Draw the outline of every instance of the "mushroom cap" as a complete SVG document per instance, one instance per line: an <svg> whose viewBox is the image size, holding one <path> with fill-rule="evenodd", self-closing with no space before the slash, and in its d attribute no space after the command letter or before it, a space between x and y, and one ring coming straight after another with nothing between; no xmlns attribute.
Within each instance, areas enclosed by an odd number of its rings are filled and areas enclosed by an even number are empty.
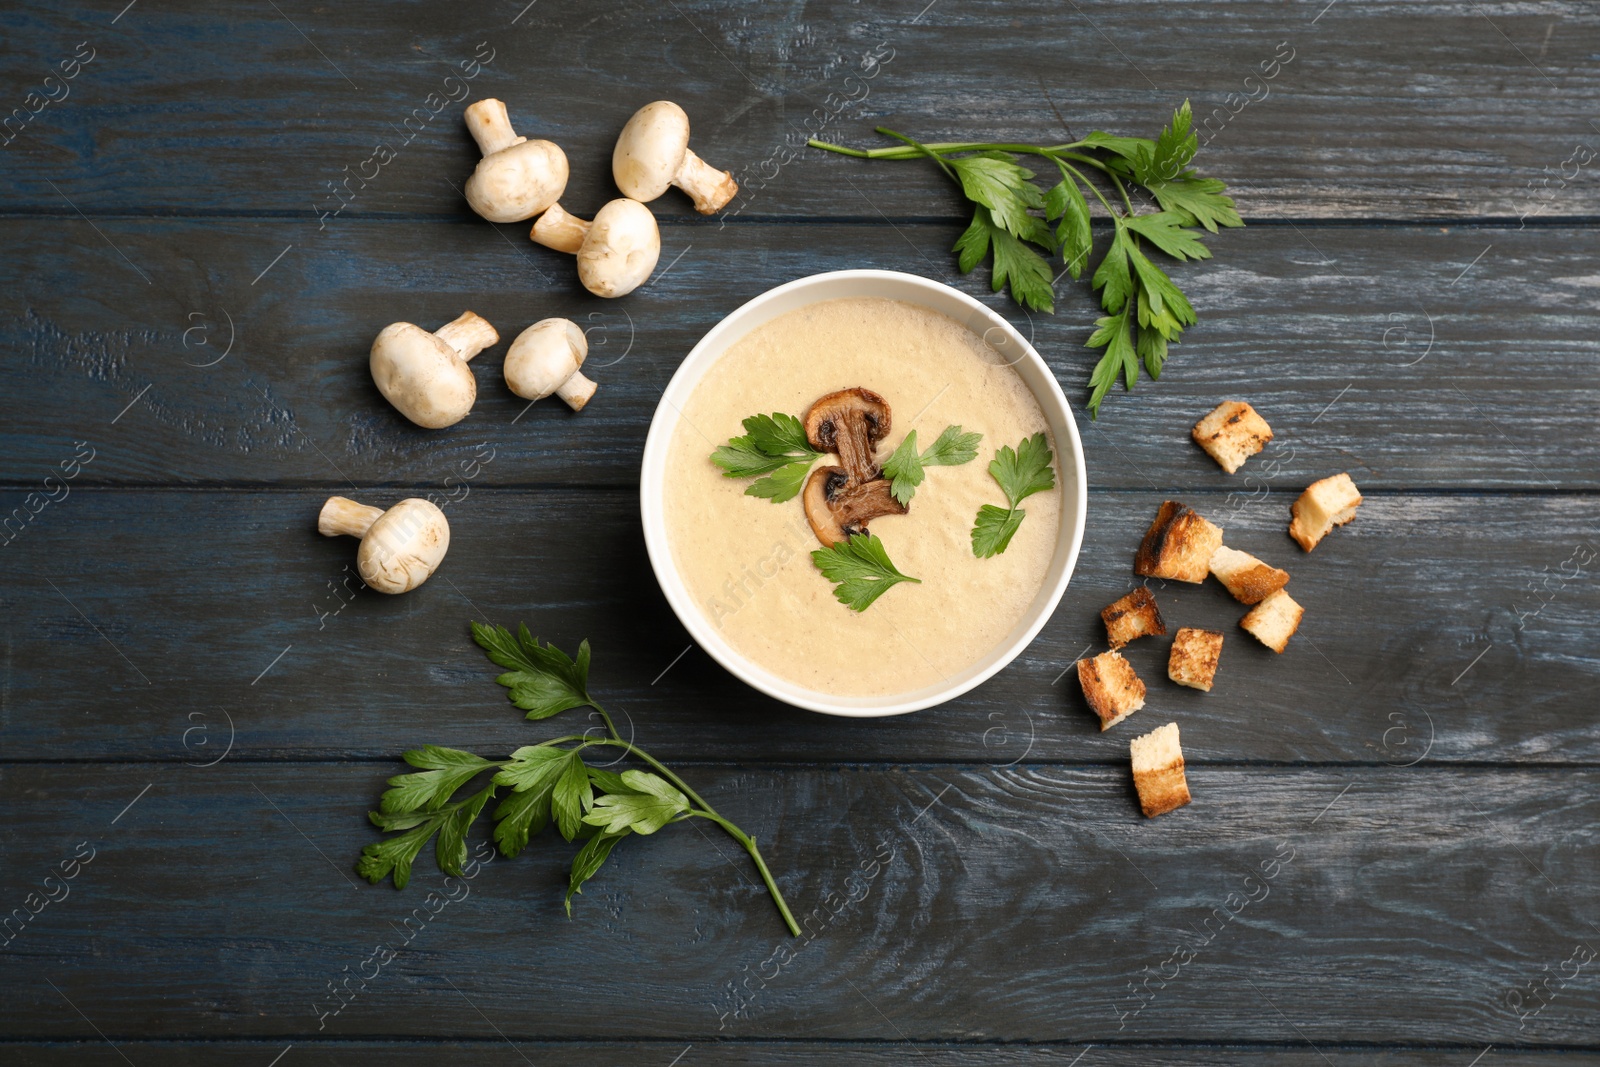
<svg viewBox="0 0 1600 1067"><path fill-rule="evenodd" d="M880 477L864 483L853 483L849 472L842 466L822 466L811 474L803 492L803 506L809 524L824 547L829 547L852 536L866 532L870 520L885 515L905 514L909 509L893 497L890 482Z"/></svg>
<svg viewBox="0 0 1600 1067"><path fill-rule="evenodd" d="M804 421L808 443L817 450L836 454L856 482L866 482L877 476L878 468L875 458L876 446L890 431L892 426L891 408L882 396L861 386L834 392L819 398L808 411Z"/></svg>
<svg viewBox="0 0 1600 1067"><path fill-rule="evenodd" d="M849 484L849 474L840 466L824 466L816 469L809 477L802 495L804 513L814 533L824 547L830 547L848 537L830 506L830 499Z"/></svg>
<svg viewBox="0 0 1600 1067"><path fill-rule="evenodd" d="M619 135L613 154L613 174L616 185L627 197L646 202L656 199L665 192L682 163L689 142L690 128L688 116L680 106L670 101L660 100L646 105L635 112Z"/></svg>
<svg viewBox="0 0 1600 1067"><path fill-rule="evenodd" d="M607 298L620 297L632 291L648 279L658 260L660 252L659 230L651 210L637 200L620 198L605 204L595 216L577 254L577 263L580 282L593 294Z"/></svg>
<svg viewBox="0 0 1600 1067"><path fill-rule="evenodd" d="M448 550L450 539L449 525L444 513L428 500L408 497L389 509L375 521L362 540L358 553L358 572L367 585L379 592L393 594L407 592L423 583L437 568Z"/></svg>
<svg viewBox="0 0 1600 1067"><path fill-rule="evenodd" d="M565 189L569 174L568 158L557 144L543 140L527 140L482 158L465 185L465 194L469 204L475 212L489 221L502 223L526 220L545 211L560 198Z"/></svg>
<svg viewBox="0 0 1600 1067"><path fill-rule="evenodd" d="M385 327L371 345L369 364L374 381L382 394L395 408L417 425L432 429L447 427L459 421L471 410L476 398L476 381L466 362L448 345L433 334L411 323L399 322Z"/></svg>
<svg viewBox="0 0 1600 1067"><path fill-rule="evenodd" d="M537 400L550 396L582 366L587 354L587 340L582 330L571 320L556 317L544 319L527 328L510 344L503 366L506 383L513 392L526 399Z"/></svg>

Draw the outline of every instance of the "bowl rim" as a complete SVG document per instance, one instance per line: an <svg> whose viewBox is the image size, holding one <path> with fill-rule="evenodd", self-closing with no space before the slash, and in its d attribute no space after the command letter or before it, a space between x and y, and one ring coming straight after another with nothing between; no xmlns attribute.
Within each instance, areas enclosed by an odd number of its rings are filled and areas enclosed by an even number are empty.
<svg viewBox="0 0 1600 1067"><path fill-rule="evenodd" d="M1086 470L1082 442L1073 413L1055 375L1027 338L1002 316L971 296L941 282L906 272L877 269L845 269L803 276L762 292L719 319L686 354L660 396L647 435L640 465L640 509L646 549L658 586L693 641L739 681L784 703L807 710L841 717L874 718L905 714L942 704L974 689L1006 667L1029 646L1054 613L1075 570L1084 535L1087 509ZM782 301L798 291L854 281L904 286L908 295L884 298L913 302L954 319L947 311L914 294L932 294L947 302L953 300L970 312L963 325L972 330L972 315L989 324L981 336L997 328L1022 354L1010 364L1031 363L1044 392L1023 378L1044 413L1056 443L1058 472L1064 467L1063 451L1070 453L1075 499L1071 501L1072 522L1062 521L1051 570L1065 557L1043 601L1036 597L1022 629L989 653L993 662L938 689L923 687L907 698L868 706L840 703L864 698L836 697L786 681L734 649L710 624L687 590L669 545L664 512L664 482L651 477L652 468L664 469L673 434L682 416L680 404L727 349L761 323L748 323L767 305ZM842 297L820 295L814 303ZM1064 521L1069 502L1063 499Z"/></svg>

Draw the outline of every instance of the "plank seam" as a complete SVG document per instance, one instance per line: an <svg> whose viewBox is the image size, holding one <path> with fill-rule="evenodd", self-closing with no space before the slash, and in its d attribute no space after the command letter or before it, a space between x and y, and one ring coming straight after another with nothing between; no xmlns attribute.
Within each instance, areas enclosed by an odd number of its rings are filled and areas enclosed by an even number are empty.
<svg viewBox="0 0 1600 1067"><path fill-rule="evenodd" d="M304 1037L294 1032L260 1036L211 1036L144 1038L113 1034L108 1038L120 1044L155 1048L188 1045L260 1044L272 1047L292 1040L296 1046L325 1046L331 1048L359 1044L433 1046L441 1045L504 1046L507 1038L521 1043L572 1046L661 1045L673 1048L691 1040L715 1046L827 1048L945 1048L953 1050L1075 1048L1091 1043L1095 1048L1134 1050L1222 1050L1307 1052L1307 1043L1185 1040L1151 1041L1108 1039L969 1039L926 1038L920 1039L850 1038L810 1039L779 1037L720 1037L700 1035L596 1038L511 1034L499 1037L363 1035ZM1351 1052L1434 1051L1471 1054L1482 1050L1483 1042L1437 1043L1415 1042L1358 1042L1319 1040L1317 1048ZM67 1048L103 1046L103 1040L59 1037L0 1036L0 1046L58 1046ZM1560 1054L1600 1050L1600 1044L1521 1044L1494 1042L1495 1051Z"/></svg>
<svg viewBox="0 0 1600 1067"><path fill-rule="evenodd" d="M1472 216L1345 216L1301 217L1244 215L1247 226L1264 228L1337 229L1393 229L1453 227L1483 230L1506 229L1587 229L1600 225L1600 215L1543 216L1536 219L1492 215ZM722 219L687 216L658 216L658 227L692 229L735 227L839 225L844 226L968 226L971 216L913 215L744 215ZM78 222L85 218L107 221L261 221L312 222L303 211L202 211L140 212L123 209L94 209L83 215L61 212L53 208L30 209L13 207L0 211L0 220L34 220ZM417 225L422 222L480 226L483 221L473 215L429 212L394 212L345 215L340 222ZM1097 228L1110 227L1108 220L1097 216L1092 221Z"/></svg>

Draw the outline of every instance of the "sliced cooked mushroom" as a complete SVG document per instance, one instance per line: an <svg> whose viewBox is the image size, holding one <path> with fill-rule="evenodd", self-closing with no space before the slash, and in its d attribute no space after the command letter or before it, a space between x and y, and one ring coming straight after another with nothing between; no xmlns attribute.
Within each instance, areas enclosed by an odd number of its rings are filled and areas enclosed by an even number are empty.
<svg viewBox="0 0 1600 1067"><path fill-rule="evenodd" d="M875 458L876 446L891 430L891 408L881 396L865 388L855 387L828 394L814 403L805 417L805 429L809 443L818 450L836 454L854 482L860 484L868 483L878 476L879 468Z"/></svg>
<svg viewBox="0 0 1600 1067"><path fill-rule="evenodd" d="M803 494L804 509L809 523L821 543L827 548L856 534L865 533L871 520L880 516L905 514L909 508L895 500L890 490L890 482L880 478L861 483L853 483L848 470L838 466L819 467L810 477Z"/></svg>
<svg viewBox="0 0 1600 1067"><path fill-rule="evenodd" d="M635 200L620 198L604 204L591 223L569 213L558 204L552 206L534 222L529 234L532 240L547 247L576 255L580 281L593 294L607 298L620 297L632 291L648 279L659 257L660 243L658 228L650 209Z"/></svg>
<svg viewBox="0 0 1600 1067"><path fill-rule="evenodd" d="M567 159L560 147L546 140L530 140L515 133L503 102L493 98L478 101L466 107L464 119L483 156L465 187L466 198L475 212L492 222L517 222L538 215L556 202L563 193L570 173Z"/></svg>
<svg viewBox="0 0 1600 1067"><path fill-rule="evenodd" d="M389 594L405 593L422 584L437 568L448 550L450 539L449 525L442 511L431 502L417 498L403 500L386 511L339 496L329 497L319 514L318 529L325 536L354 536L361 539L358 555L358 571L363 581L377 592Z"/></svg>

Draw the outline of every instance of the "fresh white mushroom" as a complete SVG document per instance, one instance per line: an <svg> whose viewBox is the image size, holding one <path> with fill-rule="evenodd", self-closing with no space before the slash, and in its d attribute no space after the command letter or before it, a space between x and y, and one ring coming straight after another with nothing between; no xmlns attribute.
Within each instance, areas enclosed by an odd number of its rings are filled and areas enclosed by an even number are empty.
<svg viewBox="0 0 1600 1067"><path fill-rule="evenodd" d="M339 495L327 499L318 517L318 531L325 536L354 536L361 539L358 555L358 573L367 585L380 593L397 594L413 590L434 573L448 550L450 539L449 526L443 511L425 499L408 498L386 510L361 504Z"/></svg>
<svg viewBox="0 0 1600 1067"><path fill-rule="evenodd" d="M617 141L613 156L613 175L618 188L627 196L647 203L662 195L670 185L676 185L690 195L698 212L710 215L720 210L737 194L738 186L730 172L716 170L688 148L690 128L688 116L678 104L664 100L651 103L638 110L627 123Z"/></svg>
<svg viewBox="0 0 1600 1067"><path fill-rule="evenodd" d="M504 363L504 373L508 387L518 395L531 400L543 399L554 392L575 411L581 411L597 389L596 384L580 372L588 348L585 334L573 321L562 318L547 318L527 328L510 345Z"/></svg>
<svg viewBox="0 0 1600 1067"><path fill-rule="evenodd" d="M493 222L514 222L529 219L551 207L564 192L570 170L563 149L548 140L530 140L514 133L505 104L497 99L483 99L466 107L464 119L483 156L465 187L465 195L474 212Z"/></svg>
<svg viewBox="0 0 1600 1067"><path fill-rule="evenodd" d="M534 222L529 235L533 241L559 251L576 254L580 280L591 293L606 298L620 297L632 291L649 278L659 257L660 249L659 231L653 215L645 205L633 199L619 198L604 205L590 223L554 204Z"/></svg>
<svg viewBox="0 0 1600 1067"><path fill-rule="evenodd" d="M447 427L461 420L471 409L476 397L476 382L466 362L499 340L497 331L485 320L470 310L432 334L412 323L398 322L385 327L372 344L369 363L373 379L386 399L415 424L430 429Z"/></svg>

